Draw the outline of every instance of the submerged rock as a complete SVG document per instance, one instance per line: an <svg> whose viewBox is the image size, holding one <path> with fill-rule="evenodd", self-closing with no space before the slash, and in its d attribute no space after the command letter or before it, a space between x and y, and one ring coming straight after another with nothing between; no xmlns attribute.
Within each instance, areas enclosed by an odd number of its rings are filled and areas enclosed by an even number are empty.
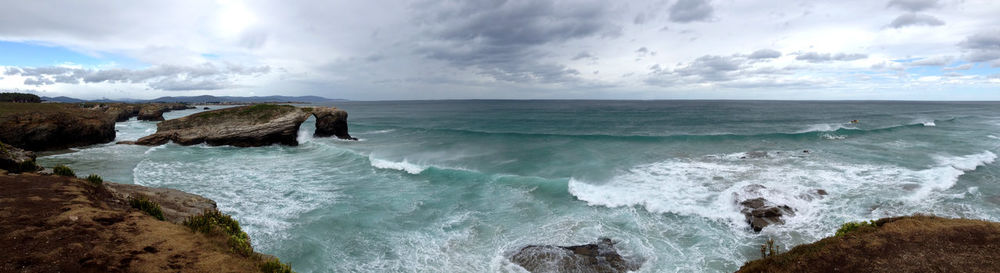
<svg viewBox="0 0 1000 273"><path fill-rule="evenodd" d="M310 114L296 107L285 105L255 105L249 106L236 107L203 112L180 118L160 122L157 126L157 132L152 135L140 138L134 144L145 145L160 145L171 141L183 145L192 145L202 143L206 143L210 145L229 145L243 147L263 146L277 143L287 145L297 145L297 134L300 124L308 118Z"/></svg>
<svg viewBox="0 0 1000 273"><path fill-rule="evenodd" d="M765 227L772 224L784 224L783 216L791 216L795 214L794 209L786 205L780 204L776 204L762 197L748 198L734 193L734 199L743 201L737 201L738 206L741 206L740 211L745 217L747 223L755 232L759 232ZM742 193L751 196L764 196L764 191L768 188L759 184L750 184L742 188ZM825 190L817 190L817 195L819 196L825 195ZM818 194L819 191L823 191L823 195Z"/></svg>
<svg viewBox="0 0 1000 273"><path fill-rule="evenodd" d="M348 132L347 121L347 112L343 110L331 107L317 107L310 110L316 118L316 129L314 135L316 137L322 137L335 136L340 139L358 140L357 138L351 137Z"/></svg>
<svg viewBox="0 0 1000 273"><path fill-rule="evenodd" d="M573 246L532 245L526 246L517 251L510 259L514 263L531 272L537 273L546 272L573 272L616 273L639 270L642 262L632 259L628 259L618 254L611 239L601 237L597 243Z"/></svg>
<svg viewBox="0 0 1000 273"><path fill-rule="evenodd" d="M745 216L747 222L755 232L759 232L765 227L772 224L784 224L784 220L780 217L787 215L794 215L794 211L788 205L775 205L763 198L755 198L742 201L740 205L744 208L740 210Z"/></svg>
<svg viewBox="0 0 1000 273"><path fill-rule="evenodd" d="M35 162L35 155L33 152L20 149L16 147L2 143L0 143L0 169L5 170L10 173L31 172L42 170Z"/></svg>

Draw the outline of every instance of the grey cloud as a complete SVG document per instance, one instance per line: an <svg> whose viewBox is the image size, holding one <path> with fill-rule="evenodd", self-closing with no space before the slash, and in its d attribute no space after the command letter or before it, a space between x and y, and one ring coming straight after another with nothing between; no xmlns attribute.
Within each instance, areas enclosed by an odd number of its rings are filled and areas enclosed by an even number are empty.
<svg viewBox="0 0 1000 273"><path fill-rule="evenodd" d="M950 67L946 67L942 68L942 70L947 71L961 71L968 70L974 67L974 64L970 63L966 63L968 64L964 64L956 66Z"/></svg>
<svg viewBox="0 0 1000 273"><path fill-rule="evenodd" d="M945 56L941 57L937 57L925 58L908 63L906 64L909 66L944 66L952 62L953 58L949 56Z"/></svg>
<svg viewBox="0 0 1000 273"><path fill-rule="evenodd" d="M680 0L669 8L669 17L670 21L681 23L687 23L697 21L705 21L709 20L713 13L713 8L708 2L708 0Z"/></svg>
<svg viewBox="0 0 1000 273"><path fill-rule="evenodd" d="M900 28L908 26L917 26L921 25L932 26L940 26L945 24L945 22L933 16L925 14L908 13L899 16L891 22L888 26L894 28Z"/></svg>
<svg viewBox="0 0 1000 273"><path fill-rule="evenodd" d="M425 7L429 14L423 14L422 18L428 18L422 25L429 39L420 42L416 52L427 58L441 60L460 67L474 67L480 74L505 81L558 83L577 80L575 71L559 64L543 62L549 53L544 51L544 46L591 37L598 37L621 32L620 27L613 22L608 10L607 3L602 1L583 2L531 1L515 1L459 2L456 7L438 3L427 3L440 6Z"/></svg>
<svg viewBox="0 0 1000 273"><path fill-rule="evenodd" d="M571 60L589 59L596 59L596 57L595 57L591 54L589 52L583 51L574 56Z"/></svg>
<svg viewBox="0 0 1000 273"><path fill-rule="evenodd" d="M851 54L840 53L834 54L826 53L808 52L806 53L800 53L795 59L800 60L806 61L812 63L818 63L834 61L850 61L868 58L866 54L855 53Z"/></svg>
<svg viewBox="0 0 1000 273"><path fill-rule="evenodd" d="M938 6L938 0L893 0L888 3L888 7L894 7L909 11L916 12L933 8Z"/></svg>
<svg viewBox="0 0 1000 273"><path fill-rule="evenodd" d="M748 58L753 59L771 59L780 57L782 55L781 52L775 50L769 49L760 49L750 54Z"/></svg>
<svg viewBox="0 0 1000 273"><path fill-rule="evenodd" d="M971 62L981 62L1000 61L1000 29L981 32L970 36L958 45L969 51L969 54L967 54L966 59Z"/></svg>
<svg viewBox="0 0 1000 273"><path fill-rule="evenodd" d="M151 88L162 90L209 90L220 89L230 86L231 77L243 75L258 75L270 72L270 67L266 66L254 67L247 67L229 64L221 66L206 63L202 65L186 67L166 65L134 70L130 69L108 69L102 70L61 67L27 67L8 69L6 74L26 77L25 85L46 85L58 83L72 84L87 83L146 83Z"/></svg>

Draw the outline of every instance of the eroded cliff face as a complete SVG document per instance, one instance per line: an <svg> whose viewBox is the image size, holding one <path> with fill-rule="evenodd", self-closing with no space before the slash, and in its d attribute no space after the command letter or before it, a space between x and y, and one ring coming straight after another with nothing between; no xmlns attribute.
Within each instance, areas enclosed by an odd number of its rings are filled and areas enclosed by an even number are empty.
<svg viewBox="0 0 1000 273"><path fill-rule="evenodd" d="M180 118L164 121L158 124L156 133L139 139L134 143L141 145L160 145L171 141L183 145L191 145L205 143L212 145L228 145L242 147L264 146L274 144L297 145L297 133L300 125L308 118L310 114L297 107L284 105L255 105L229 108L203 112Z"/></svg>
<svg viewBox="0 0 1000 273"><path fill-rule="evenodd" d="M98 110L86 109L68 105L32 103L34 104L8 105L3 106L18 107L23 108L12 111L5 111L0 114L0 141L26 150L37 151L55 150L109 142L113 140L116 136L114 127L115 117Z"/></svg>

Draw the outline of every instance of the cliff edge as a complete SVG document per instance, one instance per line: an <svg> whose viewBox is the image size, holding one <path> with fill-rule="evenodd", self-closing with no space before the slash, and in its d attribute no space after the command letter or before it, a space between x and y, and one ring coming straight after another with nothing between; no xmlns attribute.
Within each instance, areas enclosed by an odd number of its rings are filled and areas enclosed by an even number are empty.
<svg viewBox="0 0 1000 273"><path fill-rule="evenodd" d="M996 272L1000 269L1000 227L1000 223L979 220L942 218L931 216L906 216L879 219L868 223L847 223L835 235L810 244L799 245L786 252L746 263L737 272L745 273L768 272Z"/></svg>

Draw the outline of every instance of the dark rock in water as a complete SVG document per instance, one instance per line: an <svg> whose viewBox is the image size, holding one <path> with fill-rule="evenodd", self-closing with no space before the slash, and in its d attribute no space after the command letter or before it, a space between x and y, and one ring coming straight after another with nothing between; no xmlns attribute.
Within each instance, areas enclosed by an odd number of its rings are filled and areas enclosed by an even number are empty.
<svg viewBox="0 0 1000 273"><path fill-rule="evenodd" d="M210 108L208 107L204 107L203 110L210 110Z"/></svg>
<svg viewBox="0 0 1000 273"><path fill-rule="evenodd" d="M510 258L512 262L531 272L537 273L546 272L568 272L607 273L618 273L638 270L643 262L626 258L618 254L611 239L601 238L597 243L573 246L531 245L522 248Z"/></svg>
<svg viewBox="0 0 1000 273"><path fill-rule="evenodd" d="M824 196L829 194L824 190L822 189L816 189L815 192L817 195Z"/></svg>
<svg viewBox="0 0 1000 273"><path fill-rule="evenodd" d="M335 136L340 139L358 140L356 138L352 137L348 134L347 119L348 115L346 111L330 107L317 107L312 109L312 113L316 118L316 129L314 135L316 137L322 137Z"/></svg>
<svg viewBox="0 0 1000 273"><path fill-rule="evenodd" d="M37 166L35 162L35 155L33 152L20 149L16 147L2 143L0 143L0 169L5 170L10 173L33 172L41 170L41 167Z"/></svg>
<svg viewBox="0 0 1000 273"><path fill-rule="evenodd" d="M784 220L780 217L787 215L794 215L794 210L786 205L775 205L763 198L754 198L752 199L745 200L739 203L743 207L741 211L745 216L747 222L755 232L759 232L765 227L772 224L783 224Z"/></svg>

